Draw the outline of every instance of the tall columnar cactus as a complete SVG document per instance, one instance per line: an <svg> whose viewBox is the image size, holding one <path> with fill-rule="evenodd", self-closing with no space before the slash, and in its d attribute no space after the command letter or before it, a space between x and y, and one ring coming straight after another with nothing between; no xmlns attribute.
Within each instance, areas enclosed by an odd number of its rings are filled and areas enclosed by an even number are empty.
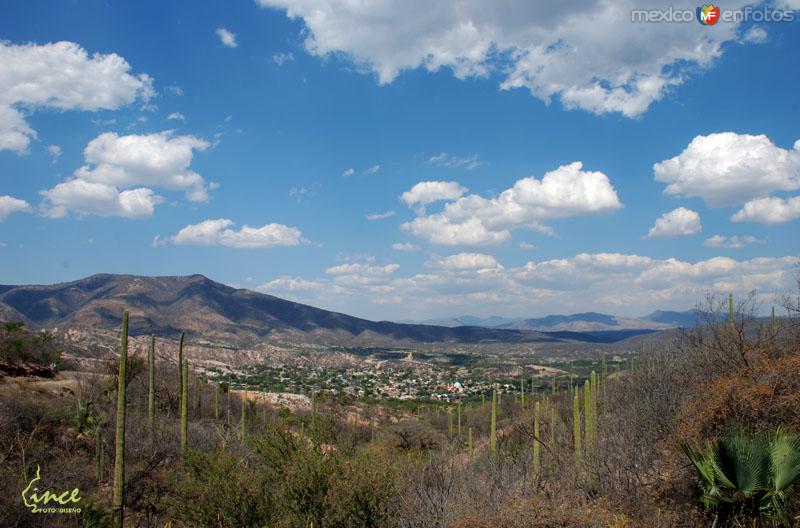
<svg viewBox="0 0 800 528"><path fill-rule="evenodd" d="M481 396L481 409L484 409L485 407L485 394L482 393Z"/></svg>
<svg viewBox="0 0 800 528"><path fill-rule="evenodd" d="M122 528L124 521L124 491L125 469L126 393L128 334L128 312L126 309L123 313L118 380L115 449L114 482L112 504L112 520L114 528Z"/></svg>
<svg viewBox="0 0 800 528"><path fill-rule="evenodd" d="M525 382L524 377L520 379L520 387L521 401L521 405L524 406L525 404Z"/></svg>
<svg viewBox="0 0 800 528"><path fill-rule="evenodd" d="M457 410L457 434L459 439L461 439L462 431L462 408L460 400L458 403Z"/></svg>
<svg viewBox="0 0 800 528"><path fill-rule="evenodd" d="M187 453L188 443L188 360L184 359L182 366L181 376L182 384L181 382L182 391L180 405L180 447L181 455L184 459Z"/></svg>
<svg viewBox="0 0 800 528"><path fill-rule="evenodd" d="M215 384L214 391L214 419L218 421L220 414L220 406L219 402L220 386L219 384Z"/></svg>
<svg viewBox="0 0 800 528"><path fill-rule="evenodd" d="M570 360L569 375L569 379L570 389L572 392L573 388L573 370L572 368L573 362L574 361Z"/></svg>
<svg viewBox="0 0 800 528"><path fill-rule="evenodd" d="M772 306L771 313L771 326L773 334L776 332L776 325L775 308L776 307Z"/></svg>
<svg viewBox="0 0 800 528"><path fill-rule="evenodd" d="M576 477L580 474L581 460L581 428L580 405L580 397L577 390L573 397L573 436L575 459L575 465Z"/></svg>
<svg viewBox="0 0 800 528"><path fill-rule="evenodd" d="M313 429L316 425L317 405L317 400L316 391L312 390L311 401L311 423Z"/></svg>
<svg viewBox="0 0 800 528"><path fill-rule="evenodd" d="M492 396L491 413L490 434L489 443L490 451L493 456L497 454L497 432L496 428L497 424L497 391L493 390Z"/></svg>
<svg viewBox="0 0 800 528"><path fill-rule="evenodd" d="M584 383L584 402L583 400L585 427L584 435L585 441L585 449L587 457L591 457L594 425L594 419L592 411L592 388L590 380L586 380Z"/></svg>
<svg viewBox="0 0 800 528"><path fill-rule="evenodd" d="M735 333L734 320L734 306L733 293L729 293L729 330L732 337Z"/></svg>
<svg viewBox="0 0 800 528"><path fill-rule="evenodd" d="M556 435L556 422L555 401L549 405L550 413L550 419L549 424L551 449L553 449L555 445Z"/></svg>
<svg viewBox="0 0 800 528"><path fill-rule="evenodd" d="M601 360L601 390L604 401L606 397L606 386L608 379L608 369L607 360L604 354Z"/></svg>
<svg viewBox="0 0 800 528"><path fill-rule="evenodd" d="M225 386L226 398L226 417L227 425L229 428L232 424L231 415L231 401L230 384L226 382Z"/></svg>
<svg viewBox="0 0 800 528"><path fill-rule="evenodd" d="M245 441L246 433L246 417L247 411L246 407L247 403L247 396L248 392L247 390L247 386L245 386L244 392L243 396L241 400L241 408L240 431L240 441L243 442Z"/></svg>
<svg viewBox="0 0 800 528"><path fill-rule="evenodd" d="M592 371L590 376L592 392L592 412L594 420L595 429L593 432L596 437L597 429L596 431L597 419L596 421L599 403L600 385L600 381L595 371Z"/></svg>
<svg viewBox="0 0 800 528"><path fill-rule="evenodd" d="M540 402L537 401L534 406L534 421L533 425L534 429L533 450L533 462L534 474L538 476L540 471L540 447L539 428L540 406Z"/></svg>
<svg viewBox="0 0 800 528"><path fill-rule="evenodd" d="M104 444L102 427L99 423L95 430L95 459L96 481L99 484L102 480L104 476L105 470L104 466L105 462Z"/></svg>
<svg viewBox="0 0 800 528"><path fill-rule="evenodd" d="M472 463L473 457L473 448L472 431L472 427L468 427L468 439L467 443L468 455L468 461Z"/></svg>
<svg viewBox="0 0 800 528"><path fill-rule="evenodd" d="M552 376L551 385L551 395L554 396L557 394L557 390L556 377L555 375Z"/></svg>
<svg viewBox="0 0 800 528"><path fill-rule="evenodd" d="M151 344L148 353L148 429L151 447L154 443L155 435L154 419L155 409L155 336L151 336Z"/></svg>
<svg viewBox="0 0 800 528"><path fill-rule="evenodd" d="M200 378L196 378L195 386L196 388L196 403L197 415L198 419L202 418L202 408L201 410L202 402L203 380Z"/></svg>
<svg viewBox="0 0 800 528"><path fill-rule="evenodd" d="M448 409L448 435L451 439L453 436L453 414L452 409Z"/></svg>
<svg viewBox="0 0 800 528"><path fill-rule="evenodd" d="M185 333L181 333L179 344L178 370L179 378L179 411L182 404L180 400L183 396L183 365L184 357L183 350L185 335Z"/></svg>

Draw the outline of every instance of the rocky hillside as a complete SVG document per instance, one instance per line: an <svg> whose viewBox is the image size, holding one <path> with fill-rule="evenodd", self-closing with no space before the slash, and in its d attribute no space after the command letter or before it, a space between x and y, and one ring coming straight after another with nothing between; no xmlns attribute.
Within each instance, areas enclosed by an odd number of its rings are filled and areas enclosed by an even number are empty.
<svg viewBox="0 0 800 528"><path fill-rule="evenodd" d="M293 302L276 297L244 289L237 289L213 281L201 275L178 277L148 277L129 275L99 274L73 282L51 285L0 286L0 320L22 320L30 328L73 328L114 329L118 327L122 311L127 308L131 314L131 333L173 336L183 330L191 335L242 345L269 340L339 344L378 345L383 346L400 343L441 342L466 343L501 342L516 343L564 340L560 337L523 329L496 329L467 326L452 328L428 325L370 321Z"/></svg>

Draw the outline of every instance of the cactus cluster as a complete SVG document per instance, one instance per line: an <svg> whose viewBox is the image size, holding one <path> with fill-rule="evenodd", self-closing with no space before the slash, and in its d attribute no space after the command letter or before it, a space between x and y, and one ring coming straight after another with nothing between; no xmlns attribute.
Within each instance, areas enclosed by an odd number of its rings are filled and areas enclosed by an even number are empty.
<svg viewBox="0 0 800 528"><path fill-rule="evenodd" d="M120 528L124 525L125 481L125 445L128 371L127 371L129 314L127 310L123 312L121 333L117 387L115 449L112 506L112 523L115 528ZM188 361L184 356L183 348L186 334L182 332L179 344L179 401L180 423L180 447L181 457L185 458L188 448L188 418L189 396ZM155 441L155 351L156 341L155 336L151 336L150 344L147 354L148 376L147 407L147 429L151 448ZM103 435L103 424L98 422L95 427L95 475L98 483L102 481L105 475L105 441ZM230 425L230 390L227 384L217 384L215 388L215 406L214 413L215 419L220 419L219 394L221 390L227 393L227 420ZM244 441L245 428L247 392L245 387L245 394L242 403L241 437ZM199 416L201 409L201 380L197 380L197 407Z"/></svg>
<svg viewBox="0 0 800 528"><path fill-rule="evenodd" d="M598 404L601 391L601 383L595 371L592 371L589 379L585 380L581 398L581 390L579 386L575 387L573 398L573 443L575 458L575 464L576 476L579 476L584 461L592 465L596 452L596 446L598 434ZM555 422L553 416L550 422Z"/></svg>
<svg viewBox="0 0 800 528"><path fill-rule="evenodd" d="M604 356L601 360L601 376L593 370L581 389L580 384L568 384L572 403L572 432L576 480L586 475L586 466L591 467L595 458L598 433L598 408L600 400L604 402L608 367ZM125 443L126 392L128 340L128 311L123 313L118 379L114 477L112 511L114 527L122 527L124 515ZM551 377L550 391L545 390L541 402L534 393L535 381L531 379L531 392L527 394L527 384L524 376L520 378L519 401L524 408L527 398L533 405L532 467L535 476L541 476L541 425L544 417L545 434L549 434L550 445L555 445L557 438L556 397L559 393L558 381L555 375ZM189 446L188 431L189 392L188 361L184 356L185 334L181 333L179 345L179 373L180 450L182 461L186 458ZM151 446L155 440L155 336L151 336L147 357L148 370L147 423ZM248 398L248 387L244 386L238 435L242 443L246 442L248 426L256 424L259 418L255 405ZM502 396L495 387L491 395L491 412L488 448L492 458L498 455L498 414ZM443 409L448 411L448 433L450 438L456 436L460 446L463 439L462 401L455 406ZM214 384L214 420L221 419L220 392L227 392L226 412L228 425L231 426L231 399L229 386L225 384ZM99 425L95 431L95 448L96 478L99 483L104 477L104 457L102 429ZM473 428L468 426L466 433L467 458L471 463L474 457ZM315 427L318 401L316 391L311 392L311 427ZM198 417L201 410L202 380L196 379L196 403ZM733 331L733 298L729 297L731 331ZM560 439L568 443L568 426L566 422ZM355 445L357 422L352 420L352 433ZM481 408L486 405L486 396L481 394ZM370 422L371 436L375 437L375 425ZM302 435L306 424L302 420L299 424ZM547 454L544 462L551 463ZM418 414L423 411L420 405Z"/></svg>

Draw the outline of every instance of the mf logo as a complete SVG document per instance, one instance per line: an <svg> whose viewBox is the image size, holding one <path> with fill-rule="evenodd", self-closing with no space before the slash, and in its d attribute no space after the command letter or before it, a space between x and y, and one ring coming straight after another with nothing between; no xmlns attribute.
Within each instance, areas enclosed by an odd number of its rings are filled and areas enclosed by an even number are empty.
<svg viewBox="0 0 800 528"><path fill-rule="evenodd" d="M699 23L703 25L714 25L719 21L720 15L720 8L711 4L704 4L696 9L696 16Z"/></svg>

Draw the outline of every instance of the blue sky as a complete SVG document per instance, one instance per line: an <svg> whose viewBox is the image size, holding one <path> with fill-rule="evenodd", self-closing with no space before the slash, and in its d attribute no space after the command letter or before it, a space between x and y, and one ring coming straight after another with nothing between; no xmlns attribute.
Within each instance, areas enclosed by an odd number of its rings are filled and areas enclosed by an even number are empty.
<svg viewBox="0 0 800 528"><path fill-rule="evenodd" d="M791 286L800 243L800 94L800 23L647 24L630 22L630 12L588 2L573 16L566 1L529 12L526 2L475 2L429 10L424 2L388 2L368 6L334 0L245 0L226 2L5 2L0 9L0 250L0 284L54 283L102 272L165 275L204 274L215 280L373 319L417 319L465 314L518 317L591 310L634 316L656 309L687 309L709 292L757 292L766 307ZM759 9L800 9L789 1Z"/></svg>

